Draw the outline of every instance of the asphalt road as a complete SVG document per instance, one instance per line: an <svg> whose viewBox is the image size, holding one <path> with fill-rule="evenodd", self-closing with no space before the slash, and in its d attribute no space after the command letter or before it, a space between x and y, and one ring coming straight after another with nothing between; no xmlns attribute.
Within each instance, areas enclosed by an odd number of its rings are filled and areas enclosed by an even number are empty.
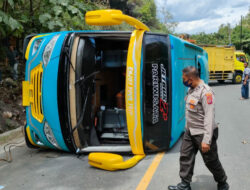
<svg viewBox="0 0 250 190"><path fill-rule="evenodd" d="M159 165L155 171L147 169L154 164L156 155L149 155L133 168L127 170L112 172L100 170L89 166L86 155L78 158L75 155L47 150L37 150L29 149L24 146L12 149L13 163L0 162L0 189L8 190L17 189L32 189L61 190L82 189L86 190L90 189L121 190L139 189L138 185L142 183L148 183L147 190L166 190L169 184L175 184L179 182L178 172L179 168L179 152L181 139L171 150L164 154L161 160L158 159ZM250 188L250 126L250 100L239 101L240 95L240 85L224 84L225 85L211 84L216 94L216 121L220 123L218 146L220 159L228 176L228 182L231 186L230 190L249 190ZM201 157L198 152L192 185L192 190L216 190L216 185L212 176L203 163ZM146 181L140 182L146 173L153 178L146 178ZM0 153L1 158L5 155Z"/></svg>

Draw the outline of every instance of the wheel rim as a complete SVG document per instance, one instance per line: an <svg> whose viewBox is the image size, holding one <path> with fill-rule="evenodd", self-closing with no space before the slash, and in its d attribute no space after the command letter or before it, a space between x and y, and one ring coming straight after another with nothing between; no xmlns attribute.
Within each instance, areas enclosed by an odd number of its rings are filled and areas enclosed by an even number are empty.
<svg viewBox="0 0 250 190"><path fill-rule="evenodd" d="M235 79L237 83L241 82L242 79L241 75L237 75Z"/></svg>

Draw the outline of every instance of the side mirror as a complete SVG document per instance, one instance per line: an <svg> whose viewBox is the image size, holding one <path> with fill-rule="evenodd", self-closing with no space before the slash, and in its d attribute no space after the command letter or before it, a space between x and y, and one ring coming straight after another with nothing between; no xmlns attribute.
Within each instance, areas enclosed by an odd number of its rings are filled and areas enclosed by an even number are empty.
<svg viewBox="0 0 250 190"><path fill-rule="evenodd" d="M90 11L86 13L85 18L87 24L90 25L100 25L104 26L114 25L119 25L124 21L115 19L113 15L121 16L123 15L122 11L118 10L97 10L95 11Z"/></svg>
<svg viewBox="0 0 250 190"><path fill-rule="evenodd" d="M97 25L101 26L108 25L119 25L123 23L121 22L125 22L139 30L144 30L149 31L149 28L144 24L138 20L134 18L127 15L125 15L119 10L115 10L109 9L107 10L101 10L91 11L87 12L85 16L85 20L88 25Z"/></svg>
<svg viewBox="0 0 250 190"><path fill-rule="evenodd" d="M146 156L144 155L135 155L131 158L125 161L124 161L122 156L116 154L108 153L90 153L88 157L88 161L91 166L106 170L113 171L115 170L126 169L133 167L135 165Z"/></svg>

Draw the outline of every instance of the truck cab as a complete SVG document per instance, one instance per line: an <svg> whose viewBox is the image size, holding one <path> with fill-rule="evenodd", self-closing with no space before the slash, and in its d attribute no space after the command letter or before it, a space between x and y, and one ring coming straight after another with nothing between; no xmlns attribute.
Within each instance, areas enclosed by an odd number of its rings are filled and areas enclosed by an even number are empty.
<svg viewBox="0 0 250 190"><path fill-rule="evenodd" d="M202 45L198 45L203 48L208 54L209 76L209 80L213 81L215 80L221 83L225 81L226 80L230 80L234 83L238 84L242 82L242 76L244 69L244 61L248 61L244 53L240 51L236 51L234 46L224 46L212 45L200 44Z"/></svg>
<svg viewBox="0 0 250 190"><path fill-rule="evenodd" d="M86 22L91 25L112 25L126 22L135 27L135 31L66 31L35 35L29 42L26 49L26 64L25 81L23 81L23 104L26 108L26 116L27 124L24 129L26 140L26 144L30 147L40 147L58 149L78 154L83 153L89 153L89 163L93 166L108 170L126 169L133 166L147 154L170 149L177 141L183 132L185 127L184 98L188 89L182 84L182 69L188 66L194 66L199 69L201 78L208 83L208 73L207 54L202 48L169 34L154 33L150 32L148 27L139 21L122 13L118 10L99 10L86 13ZM121 152L132 153L136 156L123 163L121 156L102 152Z"/></svg>
<svg viewBox="0 0 250 190"><path fill-rule="evenodd" d="M242 81L242 76L245 68L244 67L244 62L248 62L248 60L244 52L240 51L235 51L234 54L235 71L235 83L241 83Z"/></svg>

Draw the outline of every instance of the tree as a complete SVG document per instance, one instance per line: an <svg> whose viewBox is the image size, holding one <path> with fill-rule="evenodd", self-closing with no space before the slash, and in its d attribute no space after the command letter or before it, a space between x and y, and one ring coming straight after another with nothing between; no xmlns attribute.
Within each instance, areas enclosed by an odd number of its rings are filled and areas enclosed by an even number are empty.
<svg viewBox="0 0 250 190"><path fill-rule="evenodd" d="M99 29L131 30L133 28L126 24L115 26L92 26L86 25L84 17L86 12L90 10L113 8L122 9L124 13L139 19L147 25L152 31L156 31L168 33L173 29L167 19L162 23L157 19L156 12L156 6L153 0L107 0L103 1L99 0L96 1L92 0L0 0L0 42L7 47L6 38L15 37L19 41L18 39L22 39L27 35L33 33L45 33L66 30L76 30ZM0 55L3 51L3 46L0 46ZM165 12L169 19L171 15L167 12Z"/></svg>
<svg viewBox="0 0 250 190"><path fill-rule="evenodd" d="M161 21L157 18L156 11L156 6L154 0L109 0L111 8L118 9L122 10L125 14L127 14L138 19L148 26L149 27L151 31L168 33L172 33L177 24L178 23L174 23L170 22L172 18L171 14L166 10L163 11L164 19L165 20Z"/></svg>
<svg viewBox="0 0 250 190"><path fill-rule="evenodd" d="M236 26L232 28L229 23L220 25L217 32L210 34L205 34L204 32L197 34L191 36L191 38L196 40L198 45L199 44L207 44L226 45L231 44L235 45L237 49L241 49L240 38L241 22L239 22ZM250 7L247 15L242 17L242 48L246 53L250 54Z"/></svg>
<svg viewBox="0 0 250 190"><path fill-rule="evenodd" d="M166 32L169 33L173 33L178 24L179 23L175 22L172 21L173 17L167 10L166 7L162 7L160 10L160 13L162 17L162 24L165 25L165 26L167 30Z"/></svg>
<svg viewBox="0 0 250 190"><path fill-rule="evenodd" d="M21 3L20 1L15 2L12 0L3 0L0 4L0 40L11 34L12 35L17 37L23 32L23 28L22 24L16 19L17 12L16 14L15 9L19 7Z"/></svg>

